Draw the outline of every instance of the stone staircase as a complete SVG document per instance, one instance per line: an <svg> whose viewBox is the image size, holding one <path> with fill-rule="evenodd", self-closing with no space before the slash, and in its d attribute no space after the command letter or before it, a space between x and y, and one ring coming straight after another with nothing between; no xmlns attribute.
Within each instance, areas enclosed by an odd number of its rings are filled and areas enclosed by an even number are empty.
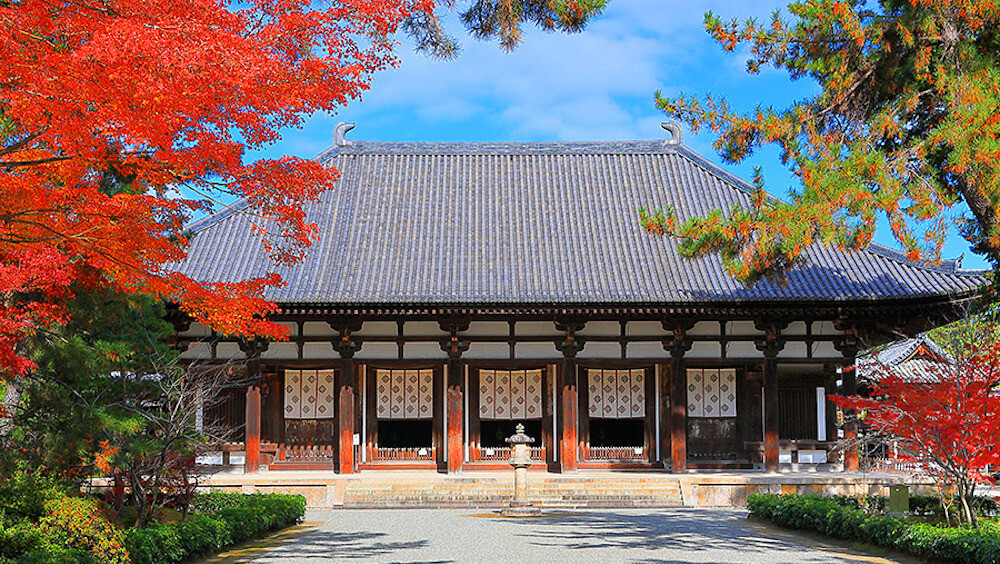
<svg viewBox="0 0 1000 564"><path fill-rule="evenodd" d="M512 478L449 477L431 480L348 480L344 494L344 508L436 508L451 507L474 508L494 508L504 506L514 497ZM529 474L529 500L543 508L586 508L590 507L609 508L676 507L684 505L679 480L668 476L633 478L627 476L608 478L573 477Z"/></svg>

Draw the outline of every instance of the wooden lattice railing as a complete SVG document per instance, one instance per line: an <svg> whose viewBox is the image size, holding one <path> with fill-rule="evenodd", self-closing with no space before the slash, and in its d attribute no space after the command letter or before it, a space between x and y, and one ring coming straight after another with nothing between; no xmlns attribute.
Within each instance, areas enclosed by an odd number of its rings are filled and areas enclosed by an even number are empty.
<svg viewBox="0 0 1000 564"><path fill-rule="evenodd" d="M286 444L285 449L285 458L304 461L311 460L324 460L332 459L335 453L333 445L300 445Z"/></svg>
<svg viewBox="0 0 1000 564"><path fill-rule="evenodd" d="M412 460L421 461L425 460L430 461L434 460L434 453L432 448L425 447L388 448L380 447L374 450L374 461L407 461Z"/></svg>
<svg viewBox="0 0 1000 564"><path fill-rule="evenodd" d="M511 457L511 447L497 447L495 448L481 448L480 453L480 460L485 461L494 461L507 462ZM530 447L530 456L533 461L537 462L545 460L545 455L542 447Z"/></svg>
<svg viewBox="0 0 1000 564"><path fill-rule="evenodd" d="M589 450L591 460L645 460L645 449L642 447L599 447L591 446Z"/></svg>

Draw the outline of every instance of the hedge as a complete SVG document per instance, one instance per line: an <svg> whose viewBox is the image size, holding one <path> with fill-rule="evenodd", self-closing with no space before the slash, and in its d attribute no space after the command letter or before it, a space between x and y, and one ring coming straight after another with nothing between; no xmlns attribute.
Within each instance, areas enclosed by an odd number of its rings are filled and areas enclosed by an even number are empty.
<svg viewBox="0 0 1000 564"><path fill-rule="evenodd" d="M753 494L748 499L748 509L752 515L785 527L815 531L841 539L856 540L888 547L911 553L920 557L958 563L981 564L1000 564L1000 524L994 521L983 520L978 529L951 528L911 522L900 516L869 514L844 499L836 499L815 495L793 495Z"/></svg>
<svg viewBox="0 0 1000 564"><path fill-rule="evenodd" d="M183 521L157 524L146 528L119 530L104 517L105 509L100 502L86 497L61 496L46 502L41 517L36 521L0 507L0 564L171 564L216 551L226 546L299 522L305 513L305 499L299 495L214 493L197 496L192 513Z"/></svg>
<svg viewBox="0 0 1000 564"><path fill-rule="evenodd" d="M305 498L297 495L265 494L235 494L213 493L198 496L195 501L195 512L182 522L164 523L141 529L132 529L126 532L125 544L128 550L133 564L163 564L180 562L193 557L216 551L226 546L244 541L260 534L298 523L305 514Z"/></svg>

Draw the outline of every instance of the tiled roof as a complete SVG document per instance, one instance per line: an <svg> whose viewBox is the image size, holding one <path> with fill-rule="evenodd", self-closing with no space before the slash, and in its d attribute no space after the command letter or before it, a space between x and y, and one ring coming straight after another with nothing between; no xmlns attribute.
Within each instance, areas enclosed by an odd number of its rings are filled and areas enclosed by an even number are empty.
<svg viewBox="0 0 1000 564"><path fill-rule="evenodd" d="M717 257L685 259L678 254L674 240L648 235L637 222L637 208L672 206L683 217L751 203L750 186L683 146L665 141L591 143L395 143L357 142L332 148L317 159L342 171L336 187L307 208L308 219L319 226L319 239L303 262L287 269L270 264L248 218L232 210L198 222L189 255L177 268L203 281L234 281L277 270L288 284L271 291L269 298L282 303L362 304L609 304L684 304L697 303L762 304L792 301L871 301L914 298L946 298L971 294L984 280L982 273L962 270L955 260L936 266L910 263L900 253L875 245L865 251L851 253L817 245L808 252L808 263L791 272L785 285L766 281L747 287L728 276Z"/></svg>
<svg viewBox="0 0 1000 564"><path fill-rule="evenodd" d="M856 365L858 380L877 380L889 375L897 376L905 382L928 383L940 381L941 377L954 369L954 358L924 333L915 337L895 341L878 350L858 358ZM922 347L928 354L915 354Z"/></svg>

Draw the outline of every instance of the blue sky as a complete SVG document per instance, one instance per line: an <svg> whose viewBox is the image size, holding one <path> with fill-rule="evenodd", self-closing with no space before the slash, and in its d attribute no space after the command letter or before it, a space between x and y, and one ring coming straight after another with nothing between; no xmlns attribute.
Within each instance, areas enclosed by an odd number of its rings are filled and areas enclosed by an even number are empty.
<svg viewBox="0 0 1000 564"><path fill-rule="evenodd" d="M523 44L513 53L503 53L495 43L479 42L465 35L454 18L448 23L464 47L458 59L444 62L415 53L405 37L401 39L399 68L380 73L365 96L333 115L314 115L303 128L284 132L283 141L255 155L277 156L283 154L312 158L331 145L334 125L341 120L357 123L348 138L379 141L575 141L653 139L667 136L659 124L667 118L654 107L653 94L659 89L666 95L710 93L726 97L736 109L750 109L759 104L782 106L815 93L816 85L807 81L791 82L785 74L768 68L755 77L745 73L745 55L724 53L703 30L703 14L710 10L721 16L769 18L772 10L786 6L784 2L759 0L737 2L656 0L611 0L608 10L581 35L548 34L534 29L526 29ZM780 163L775 150L765 150L739 166L724 165L744 178L751 178L753 166L761 166L769 192L782 198L796 180ZM964 268L987 268L987 262L970 252L965 241L954 234L941 254L948 259L965 253ZM712 147L712 133L685 133L685 144L719 164L723 163ZM885 230L875 240L899 248Z"/></svg>

